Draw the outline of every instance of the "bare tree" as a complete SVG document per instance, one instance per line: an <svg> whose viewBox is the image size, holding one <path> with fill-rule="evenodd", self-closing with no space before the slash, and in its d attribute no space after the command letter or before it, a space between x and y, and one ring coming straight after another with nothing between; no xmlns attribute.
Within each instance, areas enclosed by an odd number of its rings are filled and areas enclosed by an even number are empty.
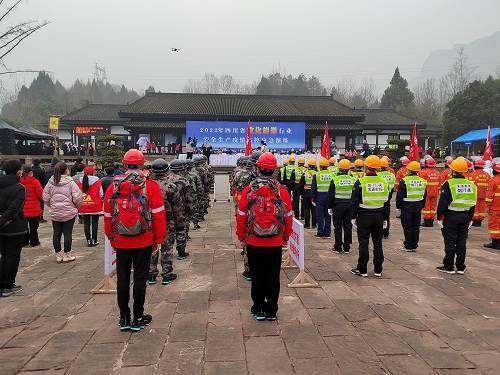
<svg viewBox="0 0 500 375"><path fill-rule="evenodd" d="M334 99L349 106L357 108L370 108L377 102L377 98L374 81L370 78L363 81L358 85L355 81L345 79L337 82L331 89L331 94Z"/></svg>
<svg viewBox="0 0 500 375"><path fill-rule="evenodd" d="M446 104L443 100L442 90L435 79L427 79L427 80L419 84L414 88L415 100L415 111L419 121L435 124L440 124L445 104Z"/></svg>
<svg viewBox="0 0 500 375"><path fill-rule="evenodd" d="M440 81L441 90L443 91L443 98L447 102L458 93L463 91L476 77L475 72L476 68L468 64L468 60L463 47L462 47L457 50L456 59L451 69Z"/></svg>
<svg viewBox="0 0 500 375"><path fill-rule="evenodd" d="M10 71L6 65L5 60L20 44L34 33L47 25L49 22L27 21L14 24L9 24L8 19L18 8L23 1L24 0L0 0L0 65L4 71L0 71L0 74L5 74L21 72L36 72L32 70L22 70Z"/></svg>

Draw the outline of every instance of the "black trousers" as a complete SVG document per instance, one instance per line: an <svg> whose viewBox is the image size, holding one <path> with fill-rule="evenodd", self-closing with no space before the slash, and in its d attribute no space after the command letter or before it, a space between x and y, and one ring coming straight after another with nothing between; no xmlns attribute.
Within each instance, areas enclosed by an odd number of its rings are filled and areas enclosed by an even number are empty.
<svg viewBox="0 0 500 375"><path fill-rule="evenodd" d="M61 252L61 238L64 234L64 252L70 252L72 247L72 234L76 216L75 218L64 222L52 221L53 231L53 246L56 253Z"/></svg>
<svg viewBox="0 0 500 375"><path fill-rule="evenodd" d="M187 152L187 154L186 158L188 159L192 159L193 157L193 152Z"/></svg>
<svg viewBox="0 0 500 375"><path fill-rule="evenodd" d="M467 212L454 212L446 215L443 221L443 227L441 230L443 235L445 247L445 256L443 260L443 265L449 268L453 267L455 262L457 270L465 270L466 246L466 242L468 235L469 216Z"/></svg>
<svg viewBox="0 0 500 375"><path fill-rule="evenodd" d="M387 219L387 226L384 230L383 228L383 236L384 238L388 238L389 237L390 227L390 207L389 209L389 215Z"/></svg>
<svg viewBox="0 0 500 375"><path fill-rule="evenodd" d="M134 317L139 318L144 314L144 305L146 293L146 286L149 270L152 251L152 246L135 249L116 249L116 262L117 284L117 300L121 316L130 316L129 299L130 301L130 279L132 265L134 268L133 299L134 299L133 308Z"/></svg>
<svg viewBox="0 0 500 375"><path fill-rule="evenodd" d="M266 314L273 315L278 311L278 302L280 290L280 271L281 265L282 247L256 247L248 245L246 247L250 271L252 276L251 293L254 309L259 310L263 309Z"/></svg>
<svg viewBox="0 0 500 375"><path fill-rule="evenodd" d="M294 189L293 194L293 205L294 217L298 219L300 219L300 200L301 195Z"/></svg>
<svg viewBox="0 0 500 375"><path fill-rule="evenodd" d="M404 234L404 248L412 250L417 249L419 240L420 227L421 215L421 210L417 210L407 207L403 206L401 210L401 223L403 228Z"/></svg>
<svg viewBox="0 0 500 375"><path fill-rule="evenodd" d="M0 289L10 289L12 288L16 278L20 261L20 256L22 247L24 240L24 235L18 235L16 236L0 236Z"/></svg>
<svg viewBox="0 0 500 375"><path fill-rule="evenodd" d="M84 230L85 236L87 240L97 240L98 233L99 215L82 215L84 224Z"/></svg>
<svg viewBox="0 0 500 375"><path fill-rule="evenodd" d="M342 249L349 250L352 243L352 235L351 212L352 212L350 204L342 204L340 205L336 205L333 209L333 214L334 236L335 237L334 248L338 250Z"/></svg>
<svg viewBox="0 0 500 375"><path fill-rule="evenodd" d="M316 208L312 205L312 201L310 196L306 193L303 197L303 204L304 214L305 226L308 227L312 223L312 227L316 226Z"/></svg>
<svg viewBox="0 0 500 375"><path fill-rule="evenodd" d="M371 235L373 245L373 255L374 271L378 273L382 272L382 266L384 259L382 244L383 216L381 212L361 212L357 218L357 231L359 246L358 270L363 273L367 273L367 266L369 259L369 240Z"/></svg>
<svg viewBox="0 0 500 375"><path fill-rule="evenodd" d="M32 218L27 218L27 232L24 238L24 245L36 246L40 244L39 238L38 235L38 229L39 225L40 217L36 217Z"/></svg>

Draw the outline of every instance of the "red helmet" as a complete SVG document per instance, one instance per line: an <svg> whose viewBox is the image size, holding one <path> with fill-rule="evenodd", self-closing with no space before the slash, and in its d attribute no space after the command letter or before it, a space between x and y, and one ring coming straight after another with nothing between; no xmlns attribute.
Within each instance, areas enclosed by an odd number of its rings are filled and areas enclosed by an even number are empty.
<svg viewBox="0 0 500 375"><path fill-rule="evenodd" d="M475 167L480 168L484 168L486 164L484 160L480 159L478 159L474 164Z"/></svg>
<svg viewBox="0 0 500 375"><path fill-rule="evenodd" d="M474 166L473 162L467 159L467 167L469 171L473 169L474 167Z"/></svg>
<svg viewBox="0 0 500 375"><path fill-rule="evenodd" d="M445 165L448 166L450 165L453 160L453 158L448 156L448 157L445 158Z"/></svg>
<svg viewBox="0 0 500 375"><path fill-rule="evenodd" d="M400 158L400 160L403 166L404 166L408 165L410 161L408 157L404 156Z"/></svg>
<svg viewBox="0 0 500 375"><path fill-rule="evenodd" d="M493 167L493 170L500 173L500 163L495 163Z"/></svg>
<svg viewBox="0 0 500 375"><path fill-rule="evenodd" d="M267 170L273 170L277 168L278 166L276 157L270 152L264 152L259 158L256 164L259 168Z"/></svg>
<svg viewBox="0 0 500 375"><path fill-rule="evenodd" d="M134 149L129 149L124 155L123 160L123 164L130 165L142 165L145 163L145 159L143 154L140 150Z"/></svg>
<svg viewBox="0 0 500 375"><path fill-rule="evenodd" d="M435 167L436 165L436 164L435 160L431 157L430 157L426 159L425 160L425 166L428 167Z"/></svg>

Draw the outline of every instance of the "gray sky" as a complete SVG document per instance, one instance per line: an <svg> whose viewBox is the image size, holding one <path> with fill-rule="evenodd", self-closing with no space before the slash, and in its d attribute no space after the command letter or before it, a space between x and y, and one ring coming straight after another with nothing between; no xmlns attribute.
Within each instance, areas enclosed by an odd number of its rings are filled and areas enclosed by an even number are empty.
<svg viewBox="0 0 500 375"><path fill-rule="evenodd" d="M294 74L317 75L327 86L342 78L361 80L372 77L380 91L388 84L395 66L399 65L403 75L410 80L416 76L430 51L437 49L448 49L457 43L466 43L500 30L500 0L490 0L273 0L27 0L13 20L39 19L52 22L17 50L6 62L11 69L29 68L50 70L65 85L69 85L77 78L86 79L92 77L95 63L106 67L109 81L142 90L151 84L161 91L181 91L185 81L191 78L200 78L204 72L232 74L238 81L251 82L259 79L261 74L276 70ZM29 83L33 77L29 75L15 78L21 83ZM181 54L171 53L170 47L182 48Z"/></svg>

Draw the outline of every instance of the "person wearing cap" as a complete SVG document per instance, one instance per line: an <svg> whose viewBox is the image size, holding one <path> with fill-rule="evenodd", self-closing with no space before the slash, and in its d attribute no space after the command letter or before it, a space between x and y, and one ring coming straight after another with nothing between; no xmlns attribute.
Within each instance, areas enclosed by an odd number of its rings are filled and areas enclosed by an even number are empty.
<svg viewBox="0 0 500 375"><path fill-rule="evenodd" d="M246 247L252 276L251 295L253 303L251 311L256 320L276 320L277 316L280 287L280 274L282 250L282 246L287 243L292 230L293 211L289 194L286 188L279 183L273 176L277 163L275 156L271 152L266 152L260 156L256 165L258 169L258 176L244 190L238 205L236 220L236 234L242 246ZM275 210L263 209L263 206L268 207L273 206Z"/></svg>
<svg viewBox="0 0 500 375"><path fill-rule="evenodd" d="M452 177L443 183L437 209L438 224L441 228L445 247L445 256L443 260L443 265L436 267L438 271L450 274L465 274L466 244L468 231L472 224L477 196L477 190L474 183L464 178L464 174L468 172L467 159L460 157L451 162L449 167L452 172Z"/></svg>
<svg viewBox="0 0 500 375"><path fill-rule="evenodd" d="M400 182L402 178L406 176L407 172L407 168L406 168L410 161L407 156L404 156L399 159L401 164L401 166L396 173L395 177L396 177L395 183L394 190L397 191Z"/></svg>
<svg viewBox="0 0 500 375"><path fill-rule="evenodd" d="M367 267L369 259L369 241L371 236L373 244L373 254L374 274L377 278L382 276L382 271L384 258L382 244L383 229L386 227L389 213L389 188L385 179L376 175L381 166L381 160L375 155L369 155L365 161L365 169L366 175L354 183L351 200L352 208L352 218L351 223L357 228L357 232L359 245L359 254L357 266L350 271L355 275L364 277L368 277Z"/></svg>
<svg viewBox="0 0 500 375"><path fill-rule="evenodd" d="M94 176L94 166L85 166L83 176L79 178L76 182L78 186L82 191L83 195L82 203L79 209L79 214L83 219L84 231L88 247L93 247L99 245L98 238L98 234L99 216L103 214L103 199L104 194L101 181L98 177Z"/></svg>
<svg viewBox="0 0 500 375"><path fill-rule="evenodd" d="M426 188L426 198L424 207L422 212L424 220L422 224L423 227L433 227L434 220L436 216L436 212L437 202L439 194L439 180L440 176L439 172L436 168L436 161L431 157L429 157L424 160L424 167L418 174L421 178L425 179L427 183Z"/></svg>
<svg viewBox="0 0 500 375"><path fill-rule="evenodd" d="M308 166L302 175L300 183L301 189L303 196L304 225L305 228L316 228L316 209L312 203L311 187L313 178L317 171L317 164L315 159L309 159L307 164Z"/></svg>
<svg viewBox="0 0 500 375"><path fill-rule="evenodd" d="M401 212L401 222L404 234L404 241L401 250L409 252L415 252L418 246L420 229L421 214L426 198L426 191L427 181L418 175L421 170L421 164L417 161L411 161L407 166L407 175L401 179L397 192L396 201L396 206Z"/></svg>
<svg viewBox="0 0 500 375"><path fill-rule="evenodd" d="M280 169L279 167L277 180L284 186L288 185L287 184L286 177L286 168L288 165L290 160L286 159L284 160L283 160L281 168Z"/></svg>
<svg viewBox="0 0 500 375"><path fill-rule="evenodd" d="M338 172L333 178L330 183L329 190L329 207L332 211L333 215L334 235L335 240L332 252L339 254L349 253L352 242L351 201L352 190L356 179L349 174L351 163L348 159L341 159L338 165Z"/></svg>
<svg viewBox="0 0 500 375"><path fill-rule="evenodd" d="M293 202L293 206L294 214L295 218L299 219L302 217L301 212L303 213L303 207L302 210L300 206L301 196L301 190L300 181L305 170L305 158L302 156L300 156L297 161L298 166L295 166L291 173L290 180L290 189L292 192Z"/></svg>
<svg viewBox="0 0 500 375"><path fill-rule="evenodd" d="M292 171L295 169L295 162L296 160L295 155L292 154L289 158L288 160L288 164L285 168L285 179L284 179L286 183L285 185L287 188L290 194L291 194L291 190L290 185Z"/></svg>
<svg viewBox="0 0 500 375"><path fill-rule="evenodd" d="M473 226L477 227L481 227L482 222L486 216L486 196L488 188L489 183L491 179L491 175L484 171L485 161L479 158L474 164L474 171L468 175L468 179L472 181L476 185L477 189L477 200L473 220Z"/></svg>
<svg viewBox="0 0 500 375"><path fill-rule="evenodd" d="M486 248L500 250L500 163L495 163L493 167L493 178L490 179L485 200L485 201L488 206L488 229L491 242L483 245Z"/></svg>
<svg viewBox="0 0 500 375"><path fill-rule="evenodd" d="M361 159L356 159L354 162L354 167L350 172L351 176L352 176L359 180L360 178L364 177L365 173L363 170L364 164L363 160Z"/></svg>
<svg viewBox="0 0 500 375"><path fill-rule="evenodd" d="M311 193L313 204L317 205L316 206L317 232L316 237L321 238L331 238L331 218L328 207L329 203L329 196L328 194L332 178L332 174L328 171L329 161L325 158L321 158L319 163L320 169L313 177L311 184Z"/></svg>
<svg viewBox="0 0 500 375"><path fill-rule="evenodd" d="M335 156L334 158L333 156L329 158L329 165L328 169L332 174L332 176L334 176L338 173L339 169L336 163L337 162Z"/></svg>
<svg viewBox="0 0 500 375"><path fill-rule="evenodd" d="M449 156L448 155L445 159L445 168L441 171L439 179L439 186L440 190L441 188L446 181L450 179L452 175L452 171L451 170L449 167L451 163L453 160L453 158Z"/></svg>
<svg viewBox="0 0 500 375"><path fill-rule="evenodd" d="M139 331L152 322L152 316L144 313L144 305L146 293L146 288L152 251L157 252L164 242L166 231L166 220L164 203L162 194L156 181L144 177L140 169L146 163L143 153L136 149L130 149L124 154L123 163L127 170L123 175L114 176L113 187L108 189L104 198L104 210L105 232L116 252L117 297L120 314L120 331ZM132 200L139 195L147 201L147 211L142 213L144 221L148 225L142 225L131 235L120 228L121 224L120 217L126 215L118 203L122 200ZM130 281L132 265L134 269L133 295L134 299L132 321L129 307L130 291Z"/></svg>
<svg viewBox="0 0 500 375"><path fill-rule="evenodd" d="M385 179L388 185L389 191L389 203L391 202L393 193L395 189L395 175L393 169L391 172L389 165L390 160L386 155L380 159L381 161L381 168L377 175ZM388 238L390 231L390 203L388 209L389 209L386 228L383 229L383 238Z"/></svg>

